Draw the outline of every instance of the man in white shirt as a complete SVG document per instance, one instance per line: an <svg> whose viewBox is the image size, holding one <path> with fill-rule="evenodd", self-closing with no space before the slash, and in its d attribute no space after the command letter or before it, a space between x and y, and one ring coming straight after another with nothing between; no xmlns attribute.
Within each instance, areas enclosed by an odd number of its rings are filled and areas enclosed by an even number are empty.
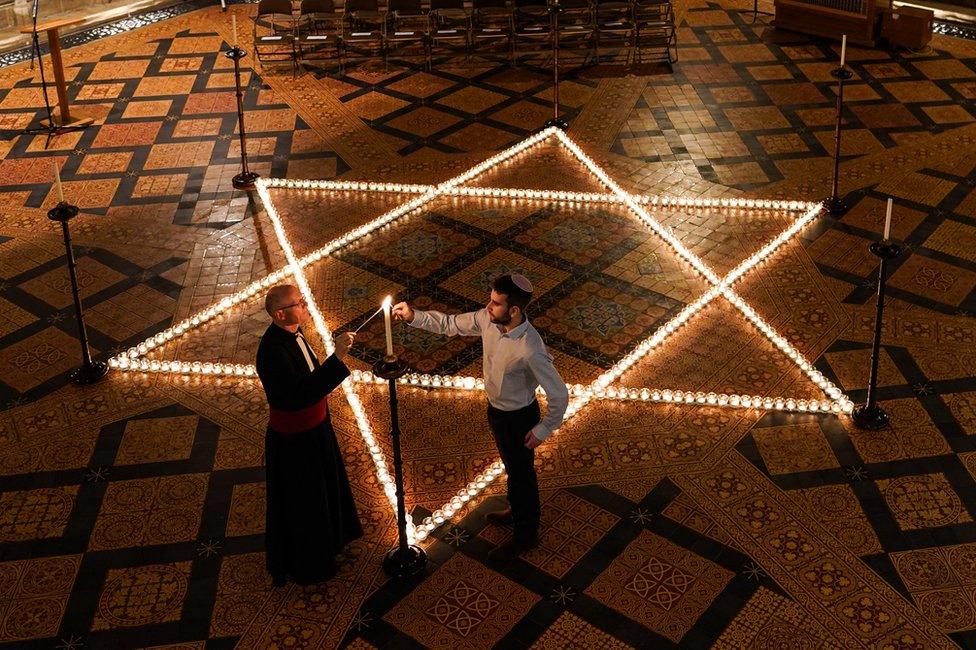
<svg viewBox="0 0 976 650"><path fill-rule="evenodd" d="M483 345L483 368L488 407L488 420L508 476L508 498L511 509L487 515L490 523L512 523L514 530L513 538L489 553L489 559L507 561L538 545L540 506L537 478L534 466L534 449L560 425L568 405L568 392L538 332L527 320L525 310L532 297L532 284L523 274L506 274L495 278L486 308L474 312L452 315L431 311L414 310L403 301L392 308L394 317L420 329L451 336L481 336ZM541 385L546 394L548 405L545 417L541 418L535 391Z"/></svg>

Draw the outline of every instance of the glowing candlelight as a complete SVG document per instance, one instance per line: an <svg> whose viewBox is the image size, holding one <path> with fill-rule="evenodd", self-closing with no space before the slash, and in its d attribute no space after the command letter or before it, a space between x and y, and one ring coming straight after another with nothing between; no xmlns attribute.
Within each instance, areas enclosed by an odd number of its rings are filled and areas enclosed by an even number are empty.
<svg viewBox="0 0 976 650"><path fill-rule="evenodd" d="M884 227L883 240L888 240L890 235L891 217L892 219L893 200L888 197L887 204L886 218Z"/></svg>
<svg viewBox="0 0 976 650"><path fill-rule="evenodd" d="M382 303L382 307L384 315L386 342L386 355L391 358L394 354L393 350L391 316L392 296L387 296Z"/></svg>
<svg viewBox="0 0 976 650"><path fill-rule="evenodd" d="M59 202L64 202L64 198L63 191L58 165L56 161L52 161L54 175L55 187L57 194Z"/></svg>
<svg viewBox="0 0 976 650"><path fill-rule="evenodd" d="M840 67L844 67L845 64L846 54L847 35L846 34L842 36L842 44L840 62Z"/></svg>

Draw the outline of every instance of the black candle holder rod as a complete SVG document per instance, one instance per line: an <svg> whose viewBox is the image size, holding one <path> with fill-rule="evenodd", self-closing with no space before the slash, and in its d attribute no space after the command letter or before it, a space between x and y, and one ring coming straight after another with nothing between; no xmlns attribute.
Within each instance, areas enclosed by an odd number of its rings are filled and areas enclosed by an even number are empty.
<svg viewBox="0 0 976 650"><path fill-rule="evenodd" d="M870 244L869 251L880 259L877 284L877 298L875 327L872 348L871 363L867 396L866 402L855 407L852 413L852 418L856 426L862 429L875 430L886 427L890 422L888 414L878 405L876 396L880 351L887 271L888 262L900 256L905 249L902 245L886 240Z"/></svg>
<svg viewBox="0 0 976 650"><path fill-rule="evenodd" d="M374 375L388 381L389 387L389 401L391 416L391 433L393 452L393 460L397 507L398 545L386 553L383 562L384 571L390 576L399 579L411 578L423 573L427 564L426 552L418 546L409 544L407 533L407 518L404 497L402 458L400 439L401 435L398 413L397 382L408 370L406 363L394 355L385 357L375 363L372 369Z"/></svg>
<svg viewBox="0 0 976 650"><path fill-rule="evenodd" d="M243 91L241 86L240 69L240 60L246 56L248 52L235 45L224 54L233 61L237 102L238 126L240 143L242 168L241 172L233 177L232 182L234 189L253 189L255 182L260 175L249 170L246 149L246 135L243 102Z"/></svg>
<svg viewBox="0 0 976 650"><path fill-rule="evenodd" d="M96 383L108 373L108 365L104 362L92 360L82 304L80 296L76 268L77 264L74 256L68 222L79 214L79 208L62 200L46 213L49 219L61 224L66 253L66 257L79 334L79 339L82 355L82 365L69 373L69 378L74 384L85 385Z"/></svg>

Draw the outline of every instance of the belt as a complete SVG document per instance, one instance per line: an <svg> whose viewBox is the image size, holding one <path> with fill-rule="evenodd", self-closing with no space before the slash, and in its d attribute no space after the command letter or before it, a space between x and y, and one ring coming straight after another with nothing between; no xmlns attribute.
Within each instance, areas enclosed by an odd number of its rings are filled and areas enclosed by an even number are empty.
<svg viewBox="0 0 976 650"><path fill-rule="evenodd" d="M299 433L313 428L324 422L328 415L327 397L323 397L319 402L303 409L292 411L287 411L270 408L269 427L278 433L287 434Z"/></svg>

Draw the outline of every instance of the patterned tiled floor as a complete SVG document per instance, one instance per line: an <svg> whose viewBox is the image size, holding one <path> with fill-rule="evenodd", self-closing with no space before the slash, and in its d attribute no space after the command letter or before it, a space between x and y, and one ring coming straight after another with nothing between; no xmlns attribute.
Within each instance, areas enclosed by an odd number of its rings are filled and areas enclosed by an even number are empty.
<svg viewBox="0 0 976 650"><path fill-rule="evenodd" d="M339 576L319 587L274 589L262 566L264 400L256 382L115 374L85 390L65 383L79 355L61 234L43 215L56 199L50 187L52 162L60 167L66 196L82 208L72 228L89 334L98 359L134 344L285 263L258 197L233 190L230 180L240 167L228 16L214 6L85 43L64 52L73 110L96 120L92 127L51 141L19 135L44 110L37 74L24 63L0 69L0 632L9 647L538 647L971 647L976 645L976 346L976 46L939 34L923 53L849 48L841 190L853 207L842 219L819 219L738 285L736 291L856 401L865 399L877 265L866 246L881 235L886 197L896 200L892 236L908 247L892 264L878 390L893 425L878 432L860 431L848 419L606 401L579 414L537 452L543 503L541 546L510 567L493 566L485 557L511 530L484 525L483 513L501 506L496 485L429 541L431 568L417 584L387 582L379 564L396 531L349 406L335 398L332 411L367 535L344 552ZM652 194L818 199L830 191L835 44L775 30L736 12L751 2L690 0L676 3L680 48L675 69L638 64L621 52L597 65L569 58L560 95L571 136L628 190ZM357 328L387 292L449 311L481 304L488 277L501 270L521 270L540 288L532 315L568 381L587 383L707 286L622 208L535 202L443 199L306 270L331 328ZM303 71L245 65L242 76L251 167L265 176L441 182L539 128L553 113L547 57L526 54L513 69L496 57L439 58L431 71L401 59ZM816 396L816 388L729 307L715 303L620 379L624 386L668 385L685 390ZM401 392L407 498L416 517L424 517L496 457L480 400L464 393L410 389ZM719 274L728 271L787 225L774 211L674 210L655 215ZM299 255L401 202L397 194L283 191L274 197ZM153 355L248 363L267 320L253 300ZM545 147L476 184L603 191L557 148ZM399 341L418 372L478 374L478 345L405 330ZM357 365L376 359L382 332L375 321L362 332ZM378 431L385 431L386 394L364 389L361 397ZM246 44L253 5L231 5Z"/></svg>

